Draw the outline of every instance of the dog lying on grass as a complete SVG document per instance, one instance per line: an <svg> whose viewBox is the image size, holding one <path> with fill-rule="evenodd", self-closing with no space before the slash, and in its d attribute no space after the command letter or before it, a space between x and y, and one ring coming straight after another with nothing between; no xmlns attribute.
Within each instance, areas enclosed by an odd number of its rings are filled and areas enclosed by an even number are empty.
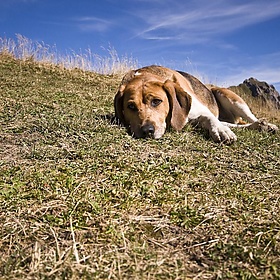
<svg viewBox="0 0 280 280"><path fill-rule="evenodd" d="M264 120L259 120L251 111L243 99L233 92L228 89L215 87L208 88L197 79L189 74L159 66L149 66L136 70L132 70L125 75L122 81L114 100L115 112L116 116L120 123L126 126L134 137L139 138L151 137L157 139L161 137L170 126L180 132L188 122L206 129L213 140L216 142L233 143L237 138L229 127L240 127L275 132L278 130L277 126L269 123ZM249 122L245 124L240 124L240 117Z"/></svg>

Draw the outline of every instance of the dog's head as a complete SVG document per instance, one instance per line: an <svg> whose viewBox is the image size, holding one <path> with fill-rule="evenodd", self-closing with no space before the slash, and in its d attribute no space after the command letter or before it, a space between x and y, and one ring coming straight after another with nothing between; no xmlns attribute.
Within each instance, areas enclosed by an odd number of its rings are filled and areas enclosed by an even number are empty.
<svg viewBox="0 0 280 280"><path fill-rule="evenodd" d="M121 85L118 92L115 97L114 103L116 116L122 124L128 127L132 135L137 138L151 137L157 139L161 137L170 126L179 131L184 127L187 121L187 117L191 106L191 96L186 92L175 82L168 80L163 83L159 81L153 81L152 79L144 80L136 76L135 77Z"/></svg>

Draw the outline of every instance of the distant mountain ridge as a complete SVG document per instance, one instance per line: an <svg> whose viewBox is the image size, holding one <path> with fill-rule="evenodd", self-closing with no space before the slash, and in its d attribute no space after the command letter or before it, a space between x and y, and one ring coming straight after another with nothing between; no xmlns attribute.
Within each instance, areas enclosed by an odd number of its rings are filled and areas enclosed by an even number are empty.
<svg viewBox="0 0 280 280"><path fill-rule="evenodd" d="M238 85L239 88L243 88L243 90L245 86L248 89L252 96L260 99L265 103L272 103L276 108L280 110L280 95L273 85L269 85L268 83L264 81L260 81L252 77L251 78L244 80L243 83ZM247 89L246 92L248 92Z"/></svg>

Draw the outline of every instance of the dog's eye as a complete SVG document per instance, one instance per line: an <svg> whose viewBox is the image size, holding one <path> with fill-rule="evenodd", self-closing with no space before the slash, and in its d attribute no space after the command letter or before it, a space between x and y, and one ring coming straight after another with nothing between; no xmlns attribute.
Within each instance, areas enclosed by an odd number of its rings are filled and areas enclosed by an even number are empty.
<svg viewBox="0 0 280 280"><path fill-rule="evenodd" d="M153 99L151 103L151 104L153 107L157 107L158 105L162 103L162 100L158 99Z"/></svg>
<svg viewBox="0 0 280 280"><path fill-rule="evenodd" d="M137 108L135 104L133 103L129 103L127 107L129 109L133 111L137 111Z"/></svg>

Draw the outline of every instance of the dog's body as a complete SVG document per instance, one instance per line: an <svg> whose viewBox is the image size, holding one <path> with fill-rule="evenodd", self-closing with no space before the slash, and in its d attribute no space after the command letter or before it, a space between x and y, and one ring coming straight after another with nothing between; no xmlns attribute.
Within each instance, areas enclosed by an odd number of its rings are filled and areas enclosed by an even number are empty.
<svg viewBox="0 0 280 280"><path fill-rule="evenodd" d="M170 126L179 132L189 122L202 127L209 131L210 136L217 142L225 142L230 143L236 140L236 137L229 127L246 127L256 129L263 129L270 130L274 132L278 129L275 125L260 121L254 116L243 99L228 89L213 87L209 89L193 76L189 74L159 66L149 66L136 70L132 70L124 76L114 101L116 116L122 124L128 127L130 131L136 138L151 137L157 139L161 137ZM247 120L250 123L242 125L238 124L240 118Z"/></svg>

